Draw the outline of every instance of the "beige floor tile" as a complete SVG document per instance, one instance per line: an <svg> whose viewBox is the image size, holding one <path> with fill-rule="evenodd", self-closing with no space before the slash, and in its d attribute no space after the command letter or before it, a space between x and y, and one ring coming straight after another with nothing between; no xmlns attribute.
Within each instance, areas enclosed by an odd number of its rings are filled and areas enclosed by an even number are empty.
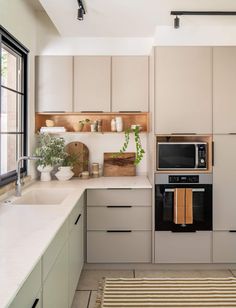
<svg viewBox="0 0 236 308"><path fill-rule="evenodd" d="M72 306L71 308L86 308L88 307L88 303L90 296L90 291L77 291L76 290L75 295Z"/></svg>
<svg viewBox="0 0 236 308"><path fill-rule="evenodd" d="M77 290L94 290L96 291L98 287L98 282L102 280L103 277L107 277L122 278L122 277L127 278L132 278L133 276L133 271L129 270L119 271L121 270L84 270L81 275L79 283L77 287Z"/></svg>
<svg viewBox="0 0 236 308"><path fill-rule="evenodd" d="M96 291L92 291L91 294L90 300L88 308L94 308L95 306L96 301L97 297L97 292Z"/></svg>
<svg viewBox="0 0 236 308"><path fill-rule="evenodd" d="M236 278L236 270L231 270L231 272Z"/></svg>
<svg viewBox="0 0 236 308"><path fill-rule="evenodd" d="M169 278L167 277L174 278L195 278L200 277L198 278L207 277L214 278L231 277L232 275L230 271L226 270L206 270L180 271L174 271L170 270L162 271L142 271L136 270L135 272L135 276L136 278L149 277L156 278L154 277L161 278Z"/></svg>

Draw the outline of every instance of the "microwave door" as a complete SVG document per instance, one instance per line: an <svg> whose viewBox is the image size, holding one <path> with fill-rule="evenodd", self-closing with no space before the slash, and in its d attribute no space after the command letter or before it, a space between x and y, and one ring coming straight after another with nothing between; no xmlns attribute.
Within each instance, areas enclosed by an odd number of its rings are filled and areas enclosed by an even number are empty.
<svg viewBox="0 0 236 308"><path fill-rule="evenodd" d="M175 169L195 169L196 167L196 148L194 144L181 144L159 143L158 150L158 159L159 157L158 165L158 169L168 170Z"/></svg>

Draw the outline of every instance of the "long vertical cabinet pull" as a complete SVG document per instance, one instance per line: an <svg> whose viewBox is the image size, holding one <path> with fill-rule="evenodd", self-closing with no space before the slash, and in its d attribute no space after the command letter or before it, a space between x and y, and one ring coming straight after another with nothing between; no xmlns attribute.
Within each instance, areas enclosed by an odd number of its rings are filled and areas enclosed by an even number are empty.
<svg viewBox="0 0 236 308"><path fill-rule="evenodd" d="M81 216L81 215L80 213L76 220L74 224L77 225Z"/></svg>
<svg viewBox="0 0 236 308"><path fill-rule="evenodd" d="M32 306L32 308L34 308L38 305L39 301L39 298L36 298Z"/></svg>

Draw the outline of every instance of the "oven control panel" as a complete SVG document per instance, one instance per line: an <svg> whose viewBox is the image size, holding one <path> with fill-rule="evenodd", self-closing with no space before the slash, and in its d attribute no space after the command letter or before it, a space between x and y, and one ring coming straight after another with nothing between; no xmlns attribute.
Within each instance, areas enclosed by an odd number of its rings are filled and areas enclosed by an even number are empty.
<svg viewBox="0 0 236 308"><path fill-rule="evenodd" d="M199 183L199 175L169 175L168 181L170 184L175 183Z"/></svg>

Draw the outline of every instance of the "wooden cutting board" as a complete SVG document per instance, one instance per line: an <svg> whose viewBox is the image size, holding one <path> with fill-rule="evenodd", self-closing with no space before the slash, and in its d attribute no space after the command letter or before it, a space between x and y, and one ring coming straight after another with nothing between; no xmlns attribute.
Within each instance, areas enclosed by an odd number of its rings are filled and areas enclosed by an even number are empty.
<svg viewBox="0 0 236 308"><path fill-rule="evenodd" d="M136 166L134 165L135 157L135 153L124 153L120 154L116 157L116 155L114 158L114 154L118 154L119 153L104 153L104 161L103 172L104 176L135 176L136 174Z"/></svg>
<svg viewBox="0 0 236 308"><path fill-rule="evenodd" d="M80 142L72 142L67 145L66 144L66 149L67 153L77 155L78 159L77 163L75 164L73 168L74 176L77 177L79 176L81 172L86 171L88 171L89 165L89 152L88 147L84 144Z"/></svg>

